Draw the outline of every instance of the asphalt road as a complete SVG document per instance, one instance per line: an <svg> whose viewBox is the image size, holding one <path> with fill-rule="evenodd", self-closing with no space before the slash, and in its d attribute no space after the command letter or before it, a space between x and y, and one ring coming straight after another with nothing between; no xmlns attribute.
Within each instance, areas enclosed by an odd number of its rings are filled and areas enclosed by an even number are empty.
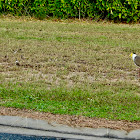
<svg viewBox="0 0 140 140"><path fill-rule="evenodd" d="M0 133L0 139L3 140L59 140L62 138L49 137L35 136L26 135L16 134L4 133Z"/></svg>

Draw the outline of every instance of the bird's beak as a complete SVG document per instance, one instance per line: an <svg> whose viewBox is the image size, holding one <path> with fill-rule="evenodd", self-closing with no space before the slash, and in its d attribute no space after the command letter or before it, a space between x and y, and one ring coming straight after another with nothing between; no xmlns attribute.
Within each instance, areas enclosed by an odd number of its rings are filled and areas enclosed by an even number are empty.
<svg viewBox="0 0 140 140"><path fill-rule="evenodd" d="M130 55L132 58L133 54L133 53L131 53Z"/></svg>

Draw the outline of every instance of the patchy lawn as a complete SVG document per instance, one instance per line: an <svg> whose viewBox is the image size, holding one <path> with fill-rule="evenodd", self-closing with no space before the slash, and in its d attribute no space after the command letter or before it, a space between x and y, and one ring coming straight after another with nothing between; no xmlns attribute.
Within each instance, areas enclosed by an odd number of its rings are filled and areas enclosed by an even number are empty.
<svg viewBox="0 0 140 140"><path fill-rule="evenodd" d="M131 52L135 52L140 55L140 26L137 24L128 25L124 24L102 23L86 22L70 22L66 21L60 22L31 20L27 21L14 19L2 18L0 20L0 106L32 109L45 112L50 112L56 114L64 114L85 116L92 117L105 118L113 120L117 120L140 121L140 85L137 72L137 68L129 56ZM15 63L17 59L19 62L19 67Z"/></svg>

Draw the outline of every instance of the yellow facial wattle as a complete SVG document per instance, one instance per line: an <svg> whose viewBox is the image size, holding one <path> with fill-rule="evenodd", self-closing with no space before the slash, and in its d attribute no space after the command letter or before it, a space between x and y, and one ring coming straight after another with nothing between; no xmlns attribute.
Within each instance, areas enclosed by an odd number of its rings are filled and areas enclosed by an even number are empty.
<svg viewBox="0 0 140 140"><path fill-rule="evenodd" d="M132 58L133 54L133 53L131 53L130 55Z"/></svg>

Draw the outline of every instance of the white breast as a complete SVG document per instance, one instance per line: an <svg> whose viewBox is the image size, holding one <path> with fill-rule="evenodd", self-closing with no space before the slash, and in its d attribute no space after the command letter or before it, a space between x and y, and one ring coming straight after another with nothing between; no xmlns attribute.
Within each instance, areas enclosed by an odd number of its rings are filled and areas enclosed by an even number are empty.
<svg viewBox="0 0 140 140"><path fill-rule="evenodd" d="M135 58L135 57L138 55L134 54L132 56L133 62Z"/></svg>

